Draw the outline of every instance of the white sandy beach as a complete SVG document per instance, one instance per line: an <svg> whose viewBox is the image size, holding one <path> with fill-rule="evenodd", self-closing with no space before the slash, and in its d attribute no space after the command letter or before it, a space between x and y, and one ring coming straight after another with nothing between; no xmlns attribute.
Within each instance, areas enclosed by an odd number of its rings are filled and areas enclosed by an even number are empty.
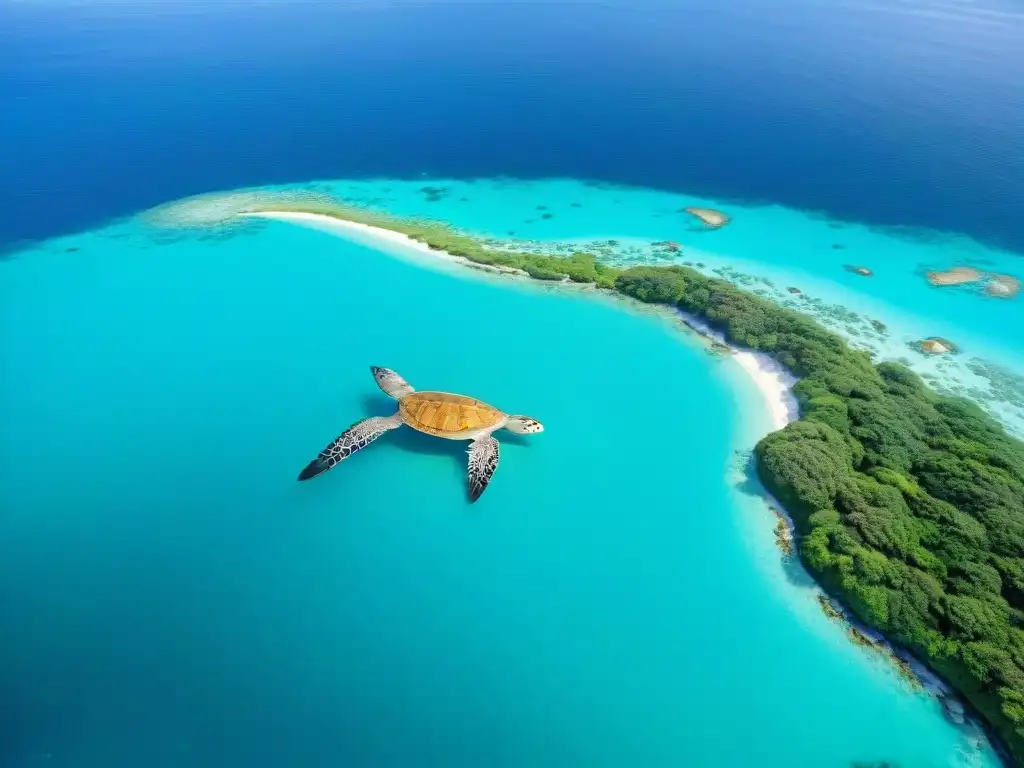
<svg viewBox="0 0 1024 768"><path fill-rule="evenodd" d="M770 416L773 430L781 429L799 418L798 403L792 391L792 387L798 379L767 354L737 347L727 342L721 333L712 329L700 319L693 315L680 311L686 325L702 335L728 347L732 352L731 358L747 373L763 397Z"/></svg>
<svg viewBox="0 0 1024 768"><path fill-rule="evenodd" d="M430 248L425 244L400 233L360 223L346 221L325 215L305 212L271 211L242 212L237 215L266 218L299 224L341 236L358 243L383 250L421 265L435 267L461 267L513 277L523 277L527 274L519 269L476 264L467 259ZM780 429L798 418L798 405L791 388L797 379L767 354L737 348L728 344L723 336L692 315L681 313L685 323L700 334L718 341L732 350L731 356L748 375L762 395L774 430Z"/></svg>
<svg viewBox="0 0 1024 768"><path fill-rule="evenodd" d="M254 212L242 211L236 215L273 219L294 223L332 233L353 241L391 253L421 265L437 268L456 266L466 267L474 270L510 276L527 277L527 272L515 268L475 263L466 258L430 248L425 244L401 233L386 229L315 213L282 211L264 211Z"/></svg>

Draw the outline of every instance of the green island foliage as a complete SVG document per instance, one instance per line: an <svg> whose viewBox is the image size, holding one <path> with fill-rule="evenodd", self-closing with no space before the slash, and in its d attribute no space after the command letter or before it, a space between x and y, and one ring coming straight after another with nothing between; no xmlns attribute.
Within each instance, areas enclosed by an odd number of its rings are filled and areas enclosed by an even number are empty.
<svg viewBox="0 0 1024 768"><path fill-rule="evenodd" d="M593 283L643 302L670 305L702 318L732 343L770 354L801 378L794 391L801 405L800 419L762 439L754 450L758 474L796 522L801 559L822 585L848 606L858 618L913 653L948 680L1000 734L1019 764L1024 763L1024 504L1024 445L969 400L935 394L909 368L890 362L878 364L809 317L684 266L638 266L623 270L598 263L592 254L578 253L569 258L492 249L440 222L399 219L358 209L313 204L288 209L319 213L401 232L430 246L481 264L518 268L541 280L564 279Z"/></svg>
<svg viewBox="0 0 1024 768"><path fill-rule="evenodd" d="M791 514L800 534L800 557L816 578L867 624L908 649L948 680L996 728L1020 764L1024 759L1024 495L1024 446L977 406L961 398L937 395L910 369L892 362L878 363L808 317L684 267L637 267L620 273L615 289L641 300L664 301L701 317L734 343L770 354L802 378L794 389L802 410L800 419L760 440L755 452L759 476Z"/></svg>
<svg viewBox="0 0 1024 768"><path fill-rule="evenodd" d="M248 207L249 211L280 211L317 214L398 232L433 249L461 257L480 265L518 269L539 280L559 281L566 279L580 283L591 283L603 288L612 289L620 270L598 262L594 254L579 252L567 257L519 252L487 247L474 237L462 234L446 223L433 220L401 218L333 202L282 203L272 201L265 204Z"/></svg>

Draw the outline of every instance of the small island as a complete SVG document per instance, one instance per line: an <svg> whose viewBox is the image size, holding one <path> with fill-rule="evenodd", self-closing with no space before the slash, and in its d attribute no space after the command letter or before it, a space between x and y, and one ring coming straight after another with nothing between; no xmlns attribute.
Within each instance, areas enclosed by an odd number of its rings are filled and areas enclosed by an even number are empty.
<svg viewBox="0 0 1024 768"><path fill-rule="evenodd" d="M1021 292L1022 283L1019 278L1009 274L986 272L969 266L956 266L947 270L927 272L926 278L930 284L937 287L964 286L980 287L984 295L995 298L1013 298Z"/></svg>
<svg viewBox="0 0 1024 768"><path fill-rule="evenodd" d="M701 221L706 229L717 229L723 227L731 221L731 217L723 212L715 209L696 207L686 207L681 212L687 213Z"/></svg>
<svg viewBox="0 0 1024 768"><path fill-rule="evenodd" d="M947 339L940 337L930 337L915 343L916 347L919 351L929 355L941 355L955 353L958 351L957 346L952 342Z"/></svg>

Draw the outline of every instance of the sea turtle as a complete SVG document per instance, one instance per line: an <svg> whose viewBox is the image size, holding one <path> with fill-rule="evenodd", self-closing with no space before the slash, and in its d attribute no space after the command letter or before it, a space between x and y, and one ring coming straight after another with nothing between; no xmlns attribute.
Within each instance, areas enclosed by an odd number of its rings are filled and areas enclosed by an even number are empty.
<svg viewBox="0 0 1024 768"><path fill-rule="evenodd" d="M355 423L322 451L299 475L298 481L308 480L329 470L385 433L404 424L422 432L445 439L470 440L468 470L470 502L475 502L486 488L498 464L499 446L492 433L502 428L521 435L543 432L544 426L535 419L520 415L508 415L479 400L462 395L435 391L416 392L403 378L390 369L372 366L371 371L377 384L384 393L398 400L399 411L390 417L371 417Z"/></svg>

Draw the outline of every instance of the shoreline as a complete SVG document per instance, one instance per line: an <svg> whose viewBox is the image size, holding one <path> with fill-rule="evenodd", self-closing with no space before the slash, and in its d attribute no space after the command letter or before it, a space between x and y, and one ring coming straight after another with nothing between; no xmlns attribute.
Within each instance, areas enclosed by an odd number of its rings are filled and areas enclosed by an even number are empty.
<svg viewBox="0 0 1024 768"><path fill-rule="evenodd" d="M304 212L263 210L259 211L240 211L238 216L268 219L307 226L369 246L378 248L390 246L405 250L420 264L427 257L426 266L460 266L478 272L535 283L542 282L533 279L523 270L511 267L479 264L466 258L431 248L424 243L398 232L357 222L347 221L324 214ZM729 349L729 355L747 375L761 396L774 432L799 418L799 407L791 388L798 379L767 354L738 347L727 342L721 333L712 329L694 316L679 310L675 310L685 326L698 335ZM553 283L559 285L572 284L566 280Z"/></svg>
<svg viewBox="0 0 1024 768"><path fill-rule="evenodd" d="M233 215L282 221L320 230L410 261L420 266L441 270L466 279L474 271L480 277L501 278L506 287L510 282L525 286L563 290L574 288L611 296L615 291L603 290L593 283L572 282L567 276L562 280L538 280L524 270L509 266L482 264L428 245L405 234L382 227L342 219L326 214L309 212L264 210L243 211ZM792 388L799 379L767 353L740 347L727 341L723 333L712 328L700 318L674 306L663 315L673 318L712 347L725 350L760 394L761 404L770 428L764 432L759 426L756 442L800 419L800 407ZM925 694L941 704L949 721L951 702L967 701L958 692L925 664L843 609L842 622L870 641L875 650L903 662L917 678ZM768 488L761 483L761 495L770 510L783 520L792 537L796 529L792 516ZM978 725L973 706L968 703L971 713L953 723L973 741L978 738ZM830 593L815 578L814 596L819 599L832 600ZM990 746L1000 755L999 740L989 739Z"/></svg>
<svg viewBox="0 0 1024 768"><path fill-rule="evenodd" d="M263 210L259 211L240 211L235 216L267 219L302 225L332 234L339 235L355 242L379 249L383 246L394 246L415 253L417 264L424 257L429 257L428 265L438 266L442 263L461 266L477 271L511 277L529 277L528 273L516 268L476 263L466 258L431 248L426 244L401 233L384 228L342 219L324 214L304 212Z"/></svg>
<svg viewBox="0 0 1024 768"><path fill-rule="evenodd" d="M694 315L677 309L685 325L692 331L714 343L728 349L731 357L747 375L761 395L773 428L769 431L776 431L799 419L799 405L792 389L799 379L767 354L737 346L727 341L722 333L713 329Z"/></svg>

